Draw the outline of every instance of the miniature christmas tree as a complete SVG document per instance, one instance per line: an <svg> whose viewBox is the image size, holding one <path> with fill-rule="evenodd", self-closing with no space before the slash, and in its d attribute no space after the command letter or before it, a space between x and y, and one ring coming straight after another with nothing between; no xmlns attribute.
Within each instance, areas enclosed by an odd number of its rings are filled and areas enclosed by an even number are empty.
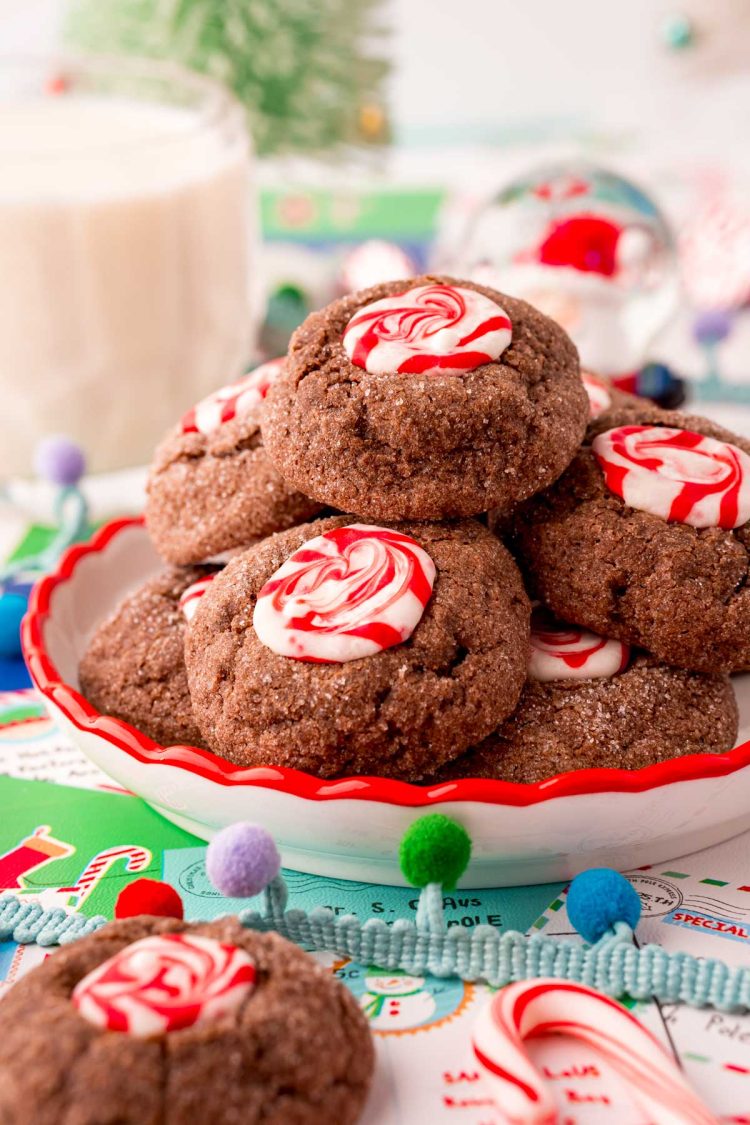
<svg viewBox="0 0 750 1125"><path fill-rule="evenodd" d="M381 90L388 63L370 52L374 42L385 35L376 18L381 0L71 0L65 37L78 49L110 54L124 53L171 60L216 78L232 89L247 110L251 132L258 152L330 150L346 144L379 143L387 138Z"/></svg>

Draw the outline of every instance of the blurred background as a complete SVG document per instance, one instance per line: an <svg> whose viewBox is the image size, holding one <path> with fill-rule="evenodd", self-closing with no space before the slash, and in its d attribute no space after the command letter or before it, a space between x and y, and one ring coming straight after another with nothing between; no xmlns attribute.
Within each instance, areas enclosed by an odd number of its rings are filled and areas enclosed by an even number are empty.
<svg viewBox="0 0 750 1125"><path fill-rule="evenodd" d="M34 452L48 435L66 434L82 448L91 475L86 487L95 513L138 505L142 469L163 432L198 398L285 349L289 334L307 313L345 290L430 268L486 280L531 299L569 328L589 368L670 405L684 399L750 433L750 0L612 0L525 0L142 0L0 0L0 384L4 400L0 464L7 505L42 516L53 492L33 482Z"/></svg>

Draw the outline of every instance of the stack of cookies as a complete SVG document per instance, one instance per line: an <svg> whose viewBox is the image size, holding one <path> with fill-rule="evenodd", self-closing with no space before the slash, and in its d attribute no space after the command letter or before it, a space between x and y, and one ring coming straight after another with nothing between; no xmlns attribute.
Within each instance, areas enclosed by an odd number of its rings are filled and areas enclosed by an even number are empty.
<svg viewBox="0 0 750 1125"><path fill-rule="evenodd" d="M700 418L660 410L580 371L576 349L562 329L529 305L477 284L443 277L422 277L355 292L309 317L293 336L288 354L197 405L163 441L152 464L145 522L168 568L132 595L98 628L80 665L81 688L95 706L135 725L159 743L194 743L240 765L296 768L323 777L365 773L423 783L473 776L532 782L569 770L602 766L632 769L684 754L725 752L737 738L737 711L728 673L750 668L750 591L746 587L750 536L750 444Z"/></svg>

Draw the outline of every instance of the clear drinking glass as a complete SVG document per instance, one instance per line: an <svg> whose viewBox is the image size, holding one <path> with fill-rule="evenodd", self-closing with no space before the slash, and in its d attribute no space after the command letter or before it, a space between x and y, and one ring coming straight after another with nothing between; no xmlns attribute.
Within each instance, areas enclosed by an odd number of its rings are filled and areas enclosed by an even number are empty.
<svg viewBox="0 0 750 1125"><path fill-rule="evenodd" d="M0 476L30 471L34 442L48 433L65 433L83 445L92 471L145 463L163 432L199 397L238 376L250 354L259 310L251 277L255 265L256 217L250 145L241 107L221 85L168 64L118 59L61 58L0 60Z"/></svg>

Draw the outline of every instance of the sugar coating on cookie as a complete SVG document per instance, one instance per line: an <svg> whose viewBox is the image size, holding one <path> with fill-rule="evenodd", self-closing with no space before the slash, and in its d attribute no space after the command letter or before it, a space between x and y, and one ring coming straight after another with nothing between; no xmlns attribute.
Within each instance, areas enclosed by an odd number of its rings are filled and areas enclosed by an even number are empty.
<svg viewBox="0 0 750 1125"><path fill-rule="evenodd" d="M512 334L511 321L498 303L475 290L453 285L435 284L416 287L364 306L350 320L343 333L344 348L351 361L371 374L380 375L391 373L432 375L449 372L459 374L496 360L510 343Z"/></svg>
<svg viewBox="0 0 750 1125"><path fill-rule="evenodd" d="M261 415L268 390L284 371L286 359L278 358L261 365L241 379L211 394L191 409L157 447L147 481L146 525L158 551L169 563L184 565L200 563L248 546L264 536L308 520L320 511L321 505L289 485L274 468L265 451L260 430Z"/></svg>
<svg viewBox="0 0 750 1125"><path fill-rule="evenodd" d="M146 1122L187 1122L235 1125L240 1122L355 1125L366 1101L374 1069L373 1043L367 1020L353 995L334 975L297 946L275 934L255 932L241 925L236 916L194 923L143 915L112 923L65 946L23 976L3 998L4 1029L0 1042L0 1120L24 1125L115 1120L121 1125L142 1125ZM90 1020L77 1006L73 996L90 975L99 980L96 1001L106 1008L112 995L126 1028L110 1029ZM114 963L125 971L105 987L104 982ZM141 1035L144 1012L153 1030ZM186 1024L182 1016L197 1012L200 1017Z"/></svg>
<svg viewBox="0 0 750 1125"><path fill-rule="evenodd" d="M240 948L197 934L175 933L145 937L124 948L86 975L73 989L72 1002L81 1015L99 1028L146 1037L191 1026L230 1014L247 1000L255 980L255 966L250 956Z"/></svg>
<svg viewBox="0 0 750 1125"><path fill-rule="evenodd" d="M388 282L342 298L308 317L293 335L285 369L267 393L261 426L266 452L282 476L299 490L331 507L356 513L366 521L433 520L472 516L496 507L505 511L549 485L566 467L584 436L589 410L575 347L560 327L527 304L470 281L424 275L405 291L403 282Z"/></svg>
<svg viewBox="0 0 750 1125"><path fill-rule="evenodd" d="M516 704L526 676L530 607L517 567L506 548L479 522L407 523L377 529L378 539L349 515L324 520L276 535L233 559L202 596L186 632L185 656L194 711L212 751L240 765L295 768L325 777L364 773L416 781L495 728ZM299 659L299 643L317 660ZM305 604L294 607L299 592ZM354 606L346 604L354 592Z"/></svg>
<svg viewBox="0 0 750 1125"><path fill-rule="evenodd" d="M697 528L718 527L730 529L743 525L750 519L750 456L735 445L684 429L664 426L620 426L599 434L592 441L592 450L603 472L607 486L630 507L645 511L669 521L681 522Z"/></svg>
<svg viewBox="0 0 750 1125"><path fill-rule="evenodd" d="M534 784L567 771L604 768L636 770L687 754L722 754L734 747L738 728L737 705L729 678L718 675L705 675L668 666L643 653L634 653L628 667L617 675L584 679L559 679L542 682L529 678L515 712L485 741L442 769L431 781L438 782L473 777Z"/></svg>
<svg viewBox="0 0 750 1125"><path fill-rule="evenodd" d="M82 693L99 711L128 722L162 745L184 744L201 746L203 740L194 721L184 661L184 634L188 617L197 603L193 596L210 582L216 570L209 567L165 568L123 600L108 619L99 624L89 641L79 666L79 680Z"/></svg>
<svg viewBox="0 0 750 1125"><path fill-rule="evenodd" d="M390 529L361 524L352 524L331 530L304 543L265 583L258 595L253 614L253 626L262 643L279 655L311 662L344 662L365 657L406 641L418 623L431 595L437 569L429 555L410 537Z"/></svg>
<svg viewBox="0 0 750 1125"><path fill-rule="evenodd" d="M604 638L587 630L550 621L541 615L535 614L532 619L528 673L531 679L543 682L611 677L625 670L630 660L630 648L619 641Z"/></svg>
<svg viewBox="0 0 750 1125"><path fill-rule="evenodd" d="M750 442L699 416L664 410L644 400L613 393L613 407L590 422L587 439L566 471L552 487L519 509L508 529L529 584L541 601L560 619L648 651L670 665L710 673L750 669L750 522L735 523L746 516L747 477L742 467L750 457Z"/></svg>
<svg viewBox="0 0 750 1125"><path fill-rule="evenodd" d="M222 425L235 419L242 420L258 410L273 381L283 370L285 359L281 357L260 365L241 379L218 390L205 398L183 416L181 427L183 433L200 433L208 436Z"/></svg>

